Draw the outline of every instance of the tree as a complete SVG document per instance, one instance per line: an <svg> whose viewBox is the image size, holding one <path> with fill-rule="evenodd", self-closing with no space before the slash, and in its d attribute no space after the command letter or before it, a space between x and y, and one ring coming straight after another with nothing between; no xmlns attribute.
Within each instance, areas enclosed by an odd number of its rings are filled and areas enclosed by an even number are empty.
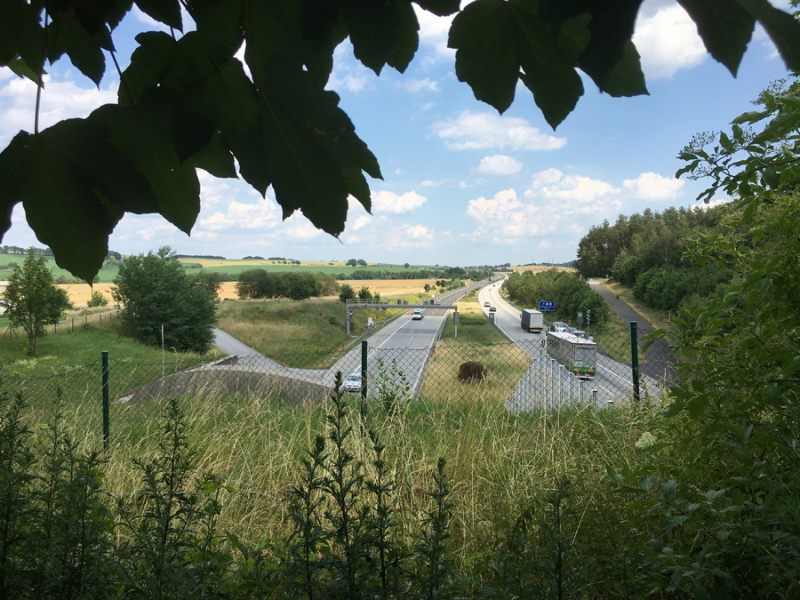
<svg viewBox="0 0 800 600"><path fill-rule="evenodd" d="M406 269L410 267L410 264L409 263L405 263L404 265L404 269L405 267Z"/></svg>
<svg viewBox="0 0 800 600"><path fill-rule="evenodd" d="M640 465L629 467L613 478L627 492L640 495L631 504L637 513L658 515L661 533L649 542L652 559L649 564L652 594L665 590L680 597L746 598L755 593L762 597L797 597L800 569L795 554L800 544L797 492L800 487L800 432L800 354L796 342L800 324L800 237L800 107L797 84L781 93L764 92L760 100L765 110L747 112L733 120L732 132L697 136L680 156L688 163L679 173L711 178L711 185L700 197L709 201L717 190L724 190L735 199L724 209L729 222L712 233L698 234L689 247L685 258L701 266L731 269L737 274L722 296L704 302L693 310L682 307L680 318L674 320L681 384L670 390L666 410L646 427L657 434L657 450ZM757 126L761 131L745 131L741 125Z"/></svg>
<svg viewBox="0 0 800 600"><path fill-rule="evenodd" d="M340 288L339 293L339 297L340 301L345 302L349 300L355 299L356 295L355 291L351 285L347 284L343 284Z"/></svg>
<svg viewBox="0 0 800 600"><path fill-rule="evenodd" d="M161 329L163 324L165 346L179 350L205 352L213 340L216 321L216 304L214 296L194 279L187 275L169 247L161 247L157 254L130 256L121 267L114 281L115 287L112 291L115 300L123 305L121 315L123 331L146 344L161 345Z"/></svg>
<svg viewBox="0 0 800 600"><path fill-rule="evenodd" d="M361 301L370 302L373 298L372 294L367 286L363 286L358 293L358 297Z"/></svg>
<svg viewBox="0 0 800 600"><path fill-rule="evenodd" d="M208 271L202 271L195 276L197 284L199 285L208 291L216 298L218 297L219 290L221 286L223 278L220 273Z"/></svg>
<svg viewBox="0 0 800 600"><path fill-rule="evenodd" d="M99 291L94 291L90 299L87 303L87 307L102 307L107 305L108 301L106 297Z"/></svg>
<svg viewBox="0 0 800 600"><path fill-rule="evenodd" d="M3 297L0 301L5 310L6 315L14 327L22 327L28 336L31 353L36 355L36 340L45 334L45 325L56 324L71 305L66 291L54 285L52 275L47 265L47 259L43 256L36 258L32 247L22 265L15 264Z"/></svg>
<svg viewBox="0 0 800 600"><path fill-rule="evenodd" d="M367 11L359 3L328 0L166 0L136 4L170 34L156 29L136 36L138 46L128 60L116 60L116 49L130 44L113 40L114 29L134 4L129 0L6 1L3 7L0 64L37 82L41 96L46 59L53 63L65 54L82 73L99 85L106 68L105 52L110 52L115 63L128 63L119 84L118 103L101 106L84 119L70 119L38 132L38 114L32 134L21 130L0 155L0 235L9 229L13 205L24 200L27 219L39 238L51 248L60 266L91 282L108 252L108 236L125 213L158 213L189 234L201 209L196 167L219 177L241 177L263 196L271 185L286 217L299 209L314 225L335 236L343 231L350 195L370 211L370 189L364 174L381 179L379 163L355 131L336 94L326 90L336 47L349 36L356 57L378 75L387 65L403 73L418 46L418 21L410 0L370 3ZM471 87L476 98L504 113L520 88L526 87L549 124L555 128L574 108L583 92L582 71L603 91L617 98L648 93L632 36L640 1L609 3L586 0L478 0L459 10L460 0L414 0L418 8L440 16L454 15L447 44L456 51L456 75ZM800 27L788 13L772 7L766 0L716 0L683 3L711 55L735 74L757 21L762 25L790 69L800 69ZM244 66L235 55L245 43Z"/></svg>
<svg viewBox="0 0 800 600"><path fill-rule="evenodd" d="M363 259L358 259L357 264L360 266L366 267L367 266L367 262Z"/></svg>
<svg viewBox="0 0 800 600"><path fill-rule="evenodd" d="M358 266L358 262L357 259L350 259L345 263L349 266L354 267Z"/></svg>

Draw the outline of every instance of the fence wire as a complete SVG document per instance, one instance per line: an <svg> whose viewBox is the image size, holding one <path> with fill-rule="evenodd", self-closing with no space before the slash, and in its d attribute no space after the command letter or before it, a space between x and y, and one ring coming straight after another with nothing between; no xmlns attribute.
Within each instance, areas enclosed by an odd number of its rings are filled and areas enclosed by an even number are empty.
<svg viewBox="0 0 800 600"><path fill-rule="evenodd" d="M366 360L366 394L374 399L389 387L404 390L403 397L410 401L441 402L469 398L482 402L497 402L513 413L592 405L600 409L634 400L635 384L630 335L594 339L597 348L594 375L589 377L571 372L569 364L557 360L543 335L524 342L487 345L464 345L450 338L418 347L387 348L364 343L345 353L323 356L316 354L281 355L273 358L257 354L230 356L211 363L192 364L176 362L167 365L132 362L123 357L110 356L108 396L111 435L146 436L156 427L163 400L168 397L203 398L237 395L280 398L293 403L323 402L330 397L337 372L352 376L347 393L362 394L360 379L363 361ZM66 419L78 421L91 435L102 436L103 388L100 356L96 364L65 369L63 373L42 379L7 375L0 380L0 392L22 393L38 423L50 419L59 398ZM656 396L676 381L670 353L662 349L644 354L638 349L640 395Z"/></svg>

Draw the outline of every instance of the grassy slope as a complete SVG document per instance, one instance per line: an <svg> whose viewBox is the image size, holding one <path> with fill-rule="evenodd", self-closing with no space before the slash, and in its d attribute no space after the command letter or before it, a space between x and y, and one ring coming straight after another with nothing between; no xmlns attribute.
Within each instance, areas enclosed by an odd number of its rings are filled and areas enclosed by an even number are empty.
<svg viewBox="0 0 800 600"><path fill-rule="evenodd" d="M615 496L611 487L601 483L606 464L622 464L635 461L633 443L639 436L626 409L522 415L509 415L500 403L484 401L478 393L464 398L412 403L395 415L387 416L376 402L369 403L368 426L376 431L387 447L384 456L394 476L398 503L396 515L404 535L412 542L410 525L428 505L425 491L431 487L431 473L438 457L446 457L454 504L452 548L460 565L490 547L499 529L551 486L555 477L568 476L578 483L577 494L584 495L582 506L594 506L580 532L587 535L591 513L607 510L612 516L626 499ZM210 470L224 475L237 492L225 498L219 529L232 532L250 542L286 535L286 490L297 483L301 459L317 434L325 432L325 407L290 405L270 399L246 397L224 397L187 402L191 437L199 452L198 474ZM127 494L140 486L140 477L130 466L131 457L146 461L154 452L155 437L144 434L156 430L156 419L144 416L140 407L118 407L112 414L112 445L115 449L106 470L111 491ZM371 470L372 466L366 439L353 434L351 452ZM354 431L359 431L357 400L353 400L349 421ZM98 441L96 432L87 430L88 438ZM149 406L154 415L158 406Z"/></svg>
<svg viewBox="0 0 800 600"><path fill-rule="evenodd" d="M495 402L507 399L531 362L525 353L506 339L496 328L490 325L482 311L473 292L464 297L458 304L459 314L458 338L453 337L455 331L452 316L445 330L443 339L439 342L429 365L423 390L423 397L438 401L450 401L456 398L479 398ZM481 362L487 369L487 379L479 383L462 383L458 378L459 365L468 361Z"/></svg>
<svg viewBox="0 0 800 600"><path fill-rule="evenodd" d="M264 355L292 367L320 368L328 365L353 339L347 335L344 304L338 300L320 301L232 301L221 303L218 327ZM368 316L377 321L386 319L398 311L373 309L358 309L354 313L351 335L358 335L365 332Z"/></svg>

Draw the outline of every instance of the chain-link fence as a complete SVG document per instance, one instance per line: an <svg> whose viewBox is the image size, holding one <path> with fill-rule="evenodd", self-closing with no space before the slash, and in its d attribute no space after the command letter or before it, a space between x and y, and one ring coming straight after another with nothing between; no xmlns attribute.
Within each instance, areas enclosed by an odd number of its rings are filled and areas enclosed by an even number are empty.
<svg viewBox="0 0 800 600"><path fill-rule="evenodd" d="M119 318L118 312L116 307L106 307L83 312L85 314L65 316L55 323L43 327L43 330L46 335L63 335L75 332L83 326L88 324L108 322ZM20 338L24 339L27 338L27 334L23 327L14 327L10 324L3 324L0 328L0 339L6 339L8 340Z"/></svg>
<svg viewBox="0 0 800 600"><path fill-rule="evenodd" d="M511 412L560 409L572 406L592 405L598 408L634 401L644 395L656 396L675 381L671 355L667 346L642 353L640 342L633 335L599 336L592 340L548 333L529 341L488 345L459 344L458 340L446 338L416 347L388 347L364 341L348 352L321 358L315 354L271 358L258 354L231 356L210 363L194 364L143 364L110 355L106 368L100 359L93 365L70 368L63 373L47 378L4 377L0 386L3 392L22 392L38 422L48 420L58 398L66 418L79 425L89 436L145 436L156 426L162 399L175 395L190 398L241 395L279 398L294 403L321 402L329 398L337 372L343 373L345 392L375 398L390 392L402 400L440 402L470 398L476 401L501 403Z"/></svg>

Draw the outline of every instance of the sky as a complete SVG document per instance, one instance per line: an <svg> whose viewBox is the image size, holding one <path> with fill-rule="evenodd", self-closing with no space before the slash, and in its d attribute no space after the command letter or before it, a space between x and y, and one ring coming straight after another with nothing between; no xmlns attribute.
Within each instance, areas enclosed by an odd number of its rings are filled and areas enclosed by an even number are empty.
<svg viewBox="0 0 800 600"><path fill-rule="evenodd" d="M417 10L421 46L404 75L386 67L379 78L355 59L348 41L338 47L328 89L336 91L358 134L380 161L383 180L368 179L372 197L371 215L352 199L344 233L338 239L314 228L299 212L285 221L270 188L265 199L242 180L216 179L199 170L202 209L190 237L159 216L126 215L110 237L109 249L126 254L144 253L167 244L181 254L218 255L233 259L251 255L309 260L365 259L370 262L458 265L558 263L574 260L580 238L606 218L613 223L619 215L675 207L699 207L696 197L708 184L674 177L683 164L676 156L697 132L728 130L737 115L752 109L751 101L772 82L788 74L769 37L757 28L736 78L706 53L693 22L674 0L646 0L639 14L634 35L650 95L633 98L613 98L598 91L592 80L582 75L585 91L576 108L555 131L547 125L527 89L518 85L514 104L503 114L475 99L469 86L456 80L454 51L446 48L450 20ZM112 68L97 88L65 59L49 67L39 116L42 129L64 118L83 117L100 105L116 101L118 78ZM0 67L0 150L21 130L33 131L35 85ZM121 57L130 56L135 33L157 26L136 8L113 34ZM42 246L26 223L22 206L18 204L1 245ZM773 0L776 7L787 8L787 0Z"/></svg>

